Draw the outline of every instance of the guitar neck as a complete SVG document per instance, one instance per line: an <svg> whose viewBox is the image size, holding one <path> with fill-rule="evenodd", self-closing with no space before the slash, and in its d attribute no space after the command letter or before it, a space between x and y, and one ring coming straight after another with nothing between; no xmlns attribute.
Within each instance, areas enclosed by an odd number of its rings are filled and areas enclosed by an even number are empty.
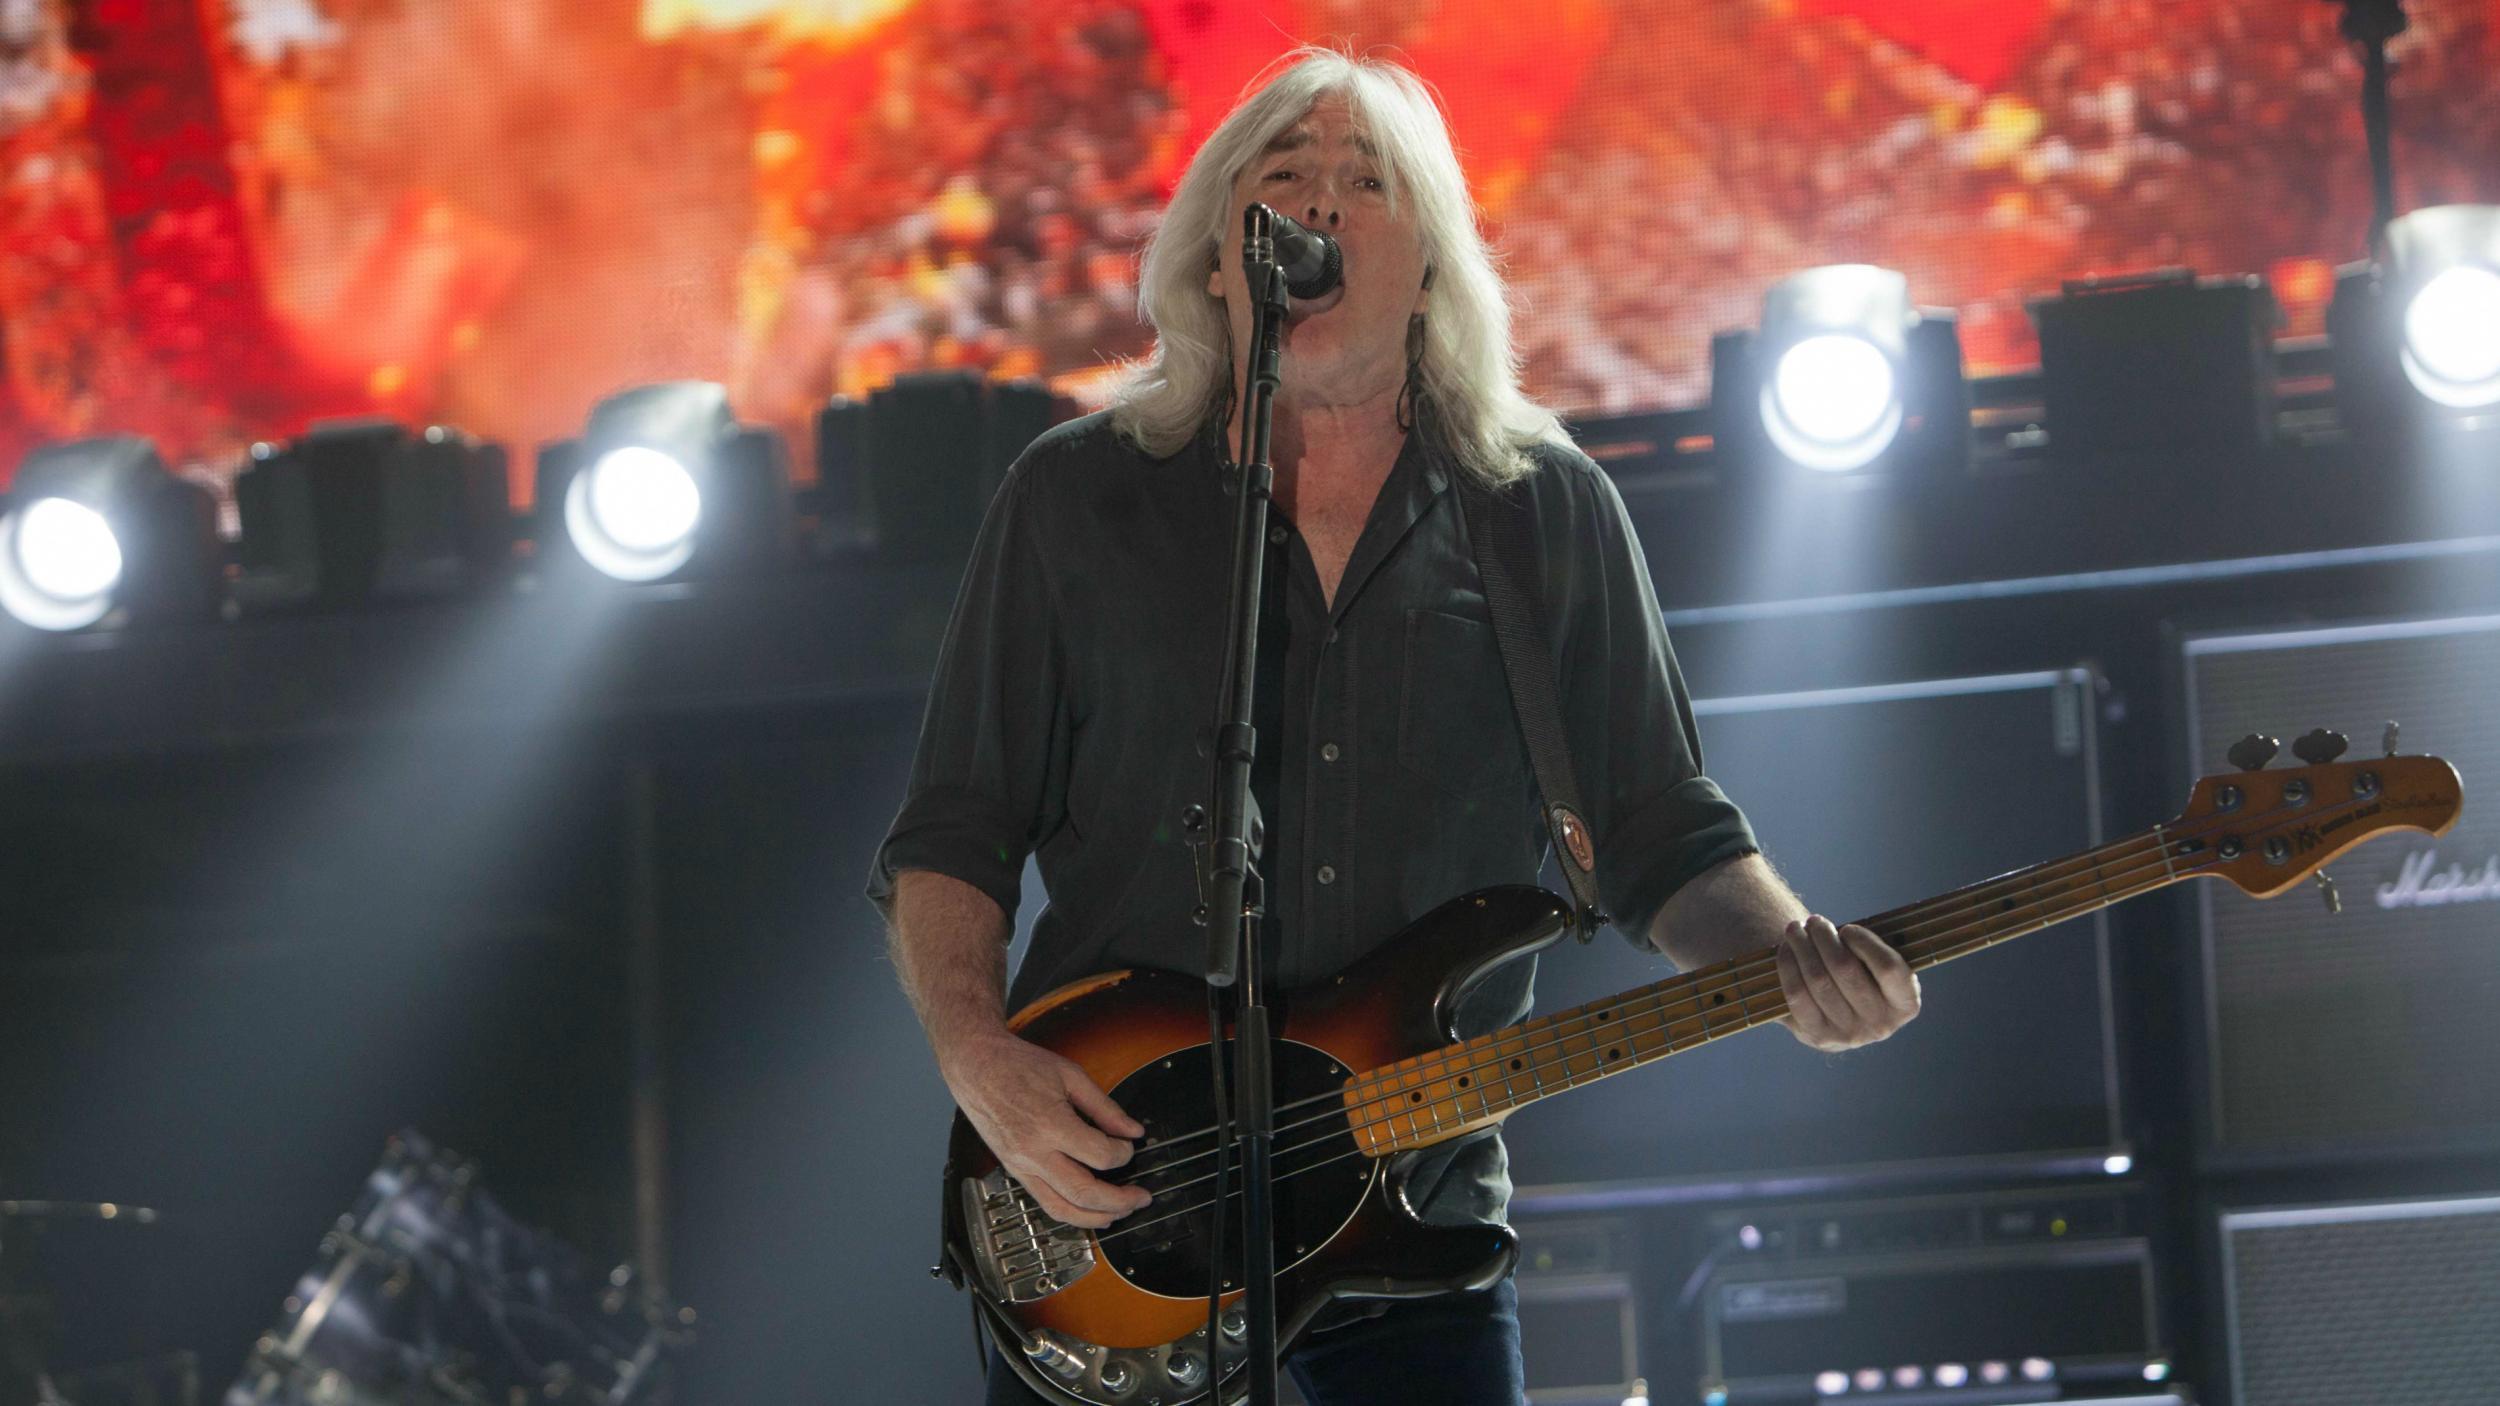
<svg viewBox="0 0 2500 1406"><path fill-rule="evenodd" d="M1767 948L1370 1071L1350 1084L1345 1097L1357 1135L1374 1156L1429 1145L1495 1122L1522 1106L1779 1019L1788 1011L1771 950ZM2158 826L2105 845L2015 871L1860 920L1919 971L2094 911L2187 877L2191 869L2179 859L2204 848L2197 840L2176 840Z"/></svg>

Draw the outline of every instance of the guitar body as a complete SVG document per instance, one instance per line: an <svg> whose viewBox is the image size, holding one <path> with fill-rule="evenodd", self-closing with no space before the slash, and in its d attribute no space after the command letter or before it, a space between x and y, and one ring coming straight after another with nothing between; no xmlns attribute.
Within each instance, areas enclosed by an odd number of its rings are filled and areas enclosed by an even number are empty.
<svg viewBox="0 0 2500 1406"><path fill-rule="evenodd" d="M1018 1374L1050 1401L1175 1406L1211 1395L1206 1347L1212 1157L1207 1156L1214 1119L1206 987L1200 978L1142 969L1102 974L1063 986L1020 1011L1011 1024L1021 1036L1076 1062L1147 1130L1131 1165L1105 1179L1143 1183L1158 1200L1099 1233L1057 1224L1033 1208L960 1113L954 1118L944 1182L945 1269L974 1291L994 1340ZM1458 1002L1491 969L1549 945L1571 926L1570 906L1541 888L1509 885L1463 896L1437 908L1331 982L1271 998L1277 1034L1274 1163L1279 1347L1289 1352L1334 1299L1406 1299L1492 1286L1516 1260L1516 1235L1501 1226L1434 1227L1417 1220L1390 1160L1364 1152L1349 1129L1342 1091L1354 1075L1450 1045ZM1216 1360L1228 1399L1236 1394L1244 1331L1237 1311L1223 1322ZM1229 1176L1225 1239L1239 1242L1238 1159Z"/></svg>

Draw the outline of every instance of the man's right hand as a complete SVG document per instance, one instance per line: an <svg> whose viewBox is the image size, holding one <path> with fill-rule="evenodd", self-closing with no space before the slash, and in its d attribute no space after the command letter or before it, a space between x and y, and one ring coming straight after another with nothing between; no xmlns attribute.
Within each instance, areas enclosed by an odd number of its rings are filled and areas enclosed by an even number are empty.
<svg viewBox="0 0 2500 1406"><path fill-rule="evenodd" d="M1142 1188L1107 1183L1092 1174L1125 1166L1133 1152L1131 1141L1144 1132L1075 1062L1013 1035L1003 1032L966 1040L945 1052L940 1071L957 1103L989 1149L1050 1216L1069 1224L1098 1230L1146 1206L1153 1198Z"/></svg>

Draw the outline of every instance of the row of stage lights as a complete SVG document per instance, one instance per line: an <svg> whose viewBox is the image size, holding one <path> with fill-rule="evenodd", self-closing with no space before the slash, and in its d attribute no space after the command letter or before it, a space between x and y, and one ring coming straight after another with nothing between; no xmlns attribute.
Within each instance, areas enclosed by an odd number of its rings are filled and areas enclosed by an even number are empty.
<svg viewBox="0 0 2500 1406"><path fill-rule="evenodd" d="M494 572L515 553L503 451L453 430L343 421L283 446L258 445L234 489L241 534L229 565L208 490L170 475L148 441L123 436L36 450L0 502L0 608L27 625L56 632L133 619L446 593ZM1952 317L1916 309L1903 274L1862 264L1809 269L1772 287L1757 330L1722 334L1713 344L1712 429L1720 463L1840 476L1968 461L1972 407ZM651 582L769 567L786 552L796 519L785 448L775 432L739 425L719 384L679 381L626 390L597 405L581 437L544 447L537 462L535 523L521 526L541 573L582 566L621 582ZM2421 210L2388 225L2389 265L2357 265L2340 277L2330 320L2339 408L2347 424L2405 427L2500 414L2500 206L2444 206ZM2222 377L2192 373L2197 346L2240 351L2240 387L2272 382L2245 362L2271 362L2271 302L2255 279L2140 289L2173 310L2168 322L2098 316L2123 302L2078 292L2038 305L2051 436L2076 448L2101 447L2151 392L2170 386L2180 415L2147 436L2145 448L2235 417ZM829 482L845 460L884 514L876 540L886 548L961 549L1005 460L1050 421L1041 393L923 376L860 405L837 401L818 420L819 467ZM2222 310L2218 338L2180 323L2180 306ZM2237 422L2270 421L2271 402L2239 409Z"/></svg>
<svg viewBox="0 0 2500 1406"><path fill-rule="evenodd" d="M1714 343L1711 421L1719 452L1833 474L1858 473L1891 460L1954 464L1966 459L1971 412L1952 315L1915 308L1904 275L1871 265L1811 269L1771 288L1757 330L1724 334ZM2258 280L2181 278L2070 286L2065 296L2037 304L2051 437L2077 448L2153 448L2186 437L2209 440L2253 427L2270 405L2273 304ZM2353 265L2340 273L2328 319L2339 411L2349 427L2402 431L2433 422L2500 414L2500 206L2429 207L2388 223L2389 263ZM2261 405L2214 405L2224 389Z"/></svg>

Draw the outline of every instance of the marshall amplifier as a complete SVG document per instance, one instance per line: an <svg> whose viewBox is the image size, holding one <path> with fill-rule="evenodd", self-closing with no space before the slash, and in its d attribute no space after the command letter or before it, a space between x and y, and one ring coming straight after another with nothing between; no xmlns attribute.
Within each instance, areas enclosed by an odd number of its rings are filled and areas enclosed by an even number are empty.
<svg viewBox="0 0 2500 1406"><path fill-rule="evenodd" d="M2237 1406L2340 1406L2354 1402L2402 1402L2412 1406L2485 1406L2500 1393L2500 1195L2473 1198L2222 1211L2220 1217L2228 1359Z"/></svg>
<svg viewBox="0 0 2500 1406"><path fill-rule="evenodd" d="M2223 1164L2358 1152L2393 1155L2500 1143L2500 1019L2500 806L2487 794L2469 804L2446 837L2399 833L2362 847L2328 865L2343 911L2297 895L2261 903L2207 882L2191 886L2201 912L2205 1092L2199 1101L2208 1159ZM2357 756L2377 754L2389 719L2401 720L2400 751L2435 753L2454 762L2472 792L2500 774L2500 615L2189 638L2184 645L2193 774L2227 769L2226 749L2251 731L2290 739L2319 726L2346 734Z"/></svg>
<svg viewBox="0 0 2500 1406"><path fill-rule="evenodd" d="M1955 1169L2095 1171L2123 1149L2105 930L2097 914L1924 973L1924 1014L1892 1038L1834 1061L1773 1028L1701 1047L1651 1068L1546 1101L1511 1120L1508 1147L1523 1203L1547 1203L1556 1191L1688 1199L1695 1194L1750 1196L1769 1179L1811 1174L1824 1187ZM2103 838L2096 735L2097 679L2080 668L1695 701L1707 770L1744 809L1773 860L1817 910L1842 922L2096 844ZM1538 1008L1556 1010L1659 979L1668 964L1613 933L1590 946L1562 945L1538 962Z"/></svg>

